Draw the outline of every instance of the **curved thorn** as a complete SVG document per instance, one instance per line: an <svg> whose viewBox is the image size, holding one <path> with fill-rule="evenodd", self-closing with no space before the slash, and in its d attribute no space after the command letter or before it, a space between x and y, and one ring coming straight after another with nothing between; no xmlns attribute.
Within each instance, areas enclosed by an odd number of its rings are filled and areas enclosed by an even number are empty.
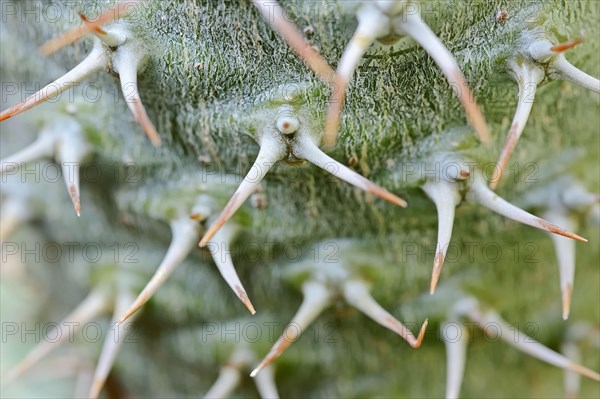
<svg viewBox="0 0 600 399"><path fill-rule="evenodd" d="M274 372L272 366L268 366L263 369L259 374L255 376L255 384L259 393L260 399L279 399L279 394L276 386Z"/></svg>
<svg viewBox="0 0 600 399"><path fill-rule="evenodd" d="M547 221L537 217L519 208L505 200L489 189L480 176L475 178L470 186L468 196L470 200L477 202L495 212L506 217L524 224L546 231L580 241L587 242L586 239L563 229Z"/></svg>
<svg viewBox="0 0 600 399"><path fill-rule="evenodd" d="M359 19L359 24L352 38L348 44L343 54L338 66L333 88L333 93L330 101L325 124L325 132L322 141L324 146L329 148L335 146L341 116L344 104L346 94L347 86L364 54L377 38L378 33L385 24L382 24L382 18L388 19L375 7L365 7L357 15Z"/></svg>
<svg viewBox="0 0 600 399"><path fill-rule="evenodd" d="M466 80L455 59L436 35L422 19L417 13L405 13L397 19L396 29L409 35L424 48L427 53L433 58L449 82L452 86L456 85L455 91L466 112L468 120L475 130L481 142L486 145L491 144L491 137L487 123L468 86Z"/></svg>
<svg viewBox="0 0 600 399"><path fill-rule="evenodd" d="M227 398L239 384L241 377L240 371L234 365L226 365L220 369L218 378L208 391L204 396L205 399L220 399Z"/></svg>
<svg viewBox="0 0 600 399"><path fill-rule="evenodd" d="M32 143L23 149L12 155L0 161L0 174L3 174L7 172L15 172L24 164L37 160L47 158L52 158L54 154L54 147L57 140L56 136L48 134L40 134L40 136Z"/></svg>
<svg viewBox="0 0 600 399"><path fill-rule="evenodd" d="M314 144L309 137L304 136L300 136L294 151L294 155L299 158L304 159L323 169L342 180L363 190L400 207L407 207L407 202L393 194L382 187L374 183L345 166L327 155Z"/></svg>
<svg viewBox="0 0 600 399"><path fill-rule="evenodd" d="M519 350L547 363L560 368L571 370L596 381L600 381L600 374L572 361L564 356L552 350L520 331L515 329L503 320L496 312L490 311L483 313L476 309L469 312L468 316L488 335L498 337L502 339L512 346Z"/></svg>
<svg viewBox="0 0 600 399"><path fill-rule="evenodd" d="M377 303L370 294L367 284L358 280L351 280L344 283L343 294L346 301L351 305L366 315L374 321L399 335L408 342L410 346L416 349L420 347L424 338L424 334L429 320L425 320L421 328L417 339L410 330Z"/></svg>
<svg viewBox="0 0 600 399"><path fill-rule="evenodd" d="M311 69L327 83L331 82L335 74L333 70L321 55L304 40L303 36L294 24L290 22L290 18L275 0L252 0L252 2L259 10L266 21L286 42Z"/></svg>
<svg viewBox="0 0 600 399"><path fill-rule="evenodd" d="M72 327L72 333L77 331L90 321L102 314L106 310L108 303L105 293L97 290L90 293L60 324L67 324ZM45 357L56 348L67 341L73 339L73 335L58 333L59 338L56 340L46 340L34 347L32 351L18 364L13 368L2 378L3 384L7 384L17 378Z"/></svg>
<svg viewBox="0 0 600 399"><path fill-rule="evenodd" d="M526 124L533 106L538 84L544 79L544 72L536 68L531 68L524 64L520 66L513 64L514 74L518 84L518 102L513 121L497 164L497 170L490 182L490 187L493 191L499 182L508 163Z"/></svg>
<svg viewBox="0 0 600 399"><path fill-rule="evenodd" d="M161 145L161 139L154 125L148 116L140 96L137 83L137 76L140 62L140 58L139 54L124 47L120 47L117 52L113 60L113 67L119 74L120 84L126 104L134 116L137 123L139 123L154 146L157 147Z"/></svg>
<svg viewBox="0 0 600 399"><path fill-rule="evenodd" d="M206 246L219 229L230 219L246 200L256 189L257 187L264 178L270 169L277 161L281 160L284 154L282 144L269 137L264 136L260 148L258 156L252 167L217 219L213 222L211 226L202 238L199 244L200 248Z"/></svg>
<svg viewBox="0 0 600 399"><path fill-rule="evenodd" d="M559 268L560 283L562 294L562 316L564 320L568 319L570 309L572 293L574 283L575 267L575 241L567 239L563 237L552 234L550 236L553 242L555 250ZM558 223L572 230L574 226L573 221L562 212L550 211L545 211L544 218Z"/></svg>
<svg viewBox="0 0 600 399"><path fill-rule="evenodd" d="M97 40L90 54L78 65L64 75L21 102L0 113L0 122L10 118L34 107L60 94L64 91L80 82L93 73L108 65L108 59L106 54L99 41Z"/></svg>
<svg viewBox="0 0 600 399"><path fill-rule="evenodd" d="M468 330L460 321L454 321L450 322L443 322L441 325L441 337L445 344L446 352L447 379L446 384L446 399L457 399L459 396L464 375L468 342L469 340ZM449 328L457 326L457 336L449 337L447 333Z"/></svg>
<svg viewBox="0 0 600 399"><path fill-rule="evenodd" d="M261 362L252 372L249 376L254 377L263 369L274 361L294 342L299 339L301 333L306 330L309 326L330 303L331 297L328 288L324 285L315 281L306 281L302 287L304 298L300 307L280 337L269 352Z"/></svg>
<svg viewBox="0 0 600 399"><path fill-rule="evenodd" d="M582 71L570 63L565 57L561 55L551 64L553 71L563 79L590 90L596 93L600 93L600 81L596 78L593 77Z"/></svg>
<svg viewBox="0 0 600 399"><path fill-rule="evenodd" d="M215 234L213 240L207 246L216 265L222 276L230 287L250 312L253 316L256 312L238 276L233 263L230 252L228 249L234 229L225 225Z"/></svg>
<svg viewBox="0 0 600 399"><path fill-rule="evenodd" d="M180 218L171 221L172 239L166 254L150 281L146 285L142 291L120 319L117 323L120 324L126 320L145 304L155 293L188 255L197 243L200 236L198 223L188 218Z"/></svg>
<svg viewBox="0 0 600 399"><path fill-rule="evenodd" d="M91 399L97 399L113 365L127 334L127 326L120 324L116 324L117 320L127 309L135 298L128 290L123 290L118 295L112 321L113 328L110 328L102 348L88 396Z"/></svg>
<svg viewBox="0 0 600 399"><path fill-rule="evenodd" d="M430 286L430 294L433 295L437 286L451 238L455 214L455 208L460 201L460 197L456 186L452 183L445 181L427 182L422 188L429 197L435 203L438 217L438 232L437 245Z"/></svg>
<svg viewBox="0 0 600 399"><path fill-rule="evenodd" d="M100 27L114 20L122 18L132 12L136 6L142 2L142 0L119 0L117 4L102 14L93 21L91 21L81 14L83 25L72 29L55 38L48 41L38 48L41 54L47 56L76 41L87 34L95 32L100 33L104 32Z"/></svg>

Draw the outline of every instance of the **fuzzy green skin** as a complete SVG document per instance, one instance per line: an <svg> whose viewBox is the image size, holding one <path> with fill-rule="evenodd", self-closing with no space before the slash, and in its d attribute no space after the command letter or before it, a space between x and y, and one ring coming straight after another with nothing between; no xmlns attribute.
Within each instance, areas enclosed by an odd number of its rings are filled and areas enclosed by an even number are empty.
<svg viewBox="0 0 600 399"><path fill-rule="evenodd" d="M265 253L262 260L250 262L242 256L234 256L235 265L257 310L259 321L279 321L278 333L302 300L294 286L280 277L288 262L280 251L285 243L308 246L340 237L354 237L365 242L361 253L374 256L374 297L412 328L430 316L429 334L420 350L412 350L401 339L342 304L322 314L318 328L334 323L336 344L304 337L277 362L277 381L282 397L327 396L362 397L372 395L402 397L442 396L445 388L445 353L437 331L448 305L441 286L437 298L427 295L433 255L404 258L402 243L418 243L434 249L437 225L434 207L414 181L403 182L397 175L401 161L422 161L446 145L447 136L463 131L465 153L482 162L494 162L508 131L516 102L516 86L505 72L505 62L516 46L519 31L533 26L523 21L533 13L533 25L549 31L551 40L562 41L586 31L587 41L567 54L571 63L598 77L600 6L594 2L564 2L542 3L493 1L439 4L423 17L459 61L491 127L496 145L484 152L469 132L462 108L432 60L408 38L392 47L371 48L350 87L338 148L330 155L344 163L352 156L358 159L356 170L407 199L410 208L404 210L366 196L308 164L299 170L277 165L264 184L269 207L257 210L247 205L238 221L246 227L237 241L239 245L277 243L275 256ZM132 120L124 104L105 99L92 106L84 104L79 115L97 146L96 160L110 170L114 162L132 159L137 163L142 187L109 179L100 185L82 183L83 217L76 223L60 185L55 187L57 205L65 214L19 232L14 241L29 240L27 231L43 231L41 240L64 241L136 242L140 245L139 289L160 261L169 239L168 228L137 212L117 207L116 192L146 190L200 169L221 167L241 175L249 168L259 148L250 136L258 110L272 104L254 104L255 99L280 85L301 83L309 87L305 109L322 121L330 92L262 20L250 4L233 2L218 6L192 1L160 1L138 11L144 18L131 17L134 31L147 42L152 54L147 68L140 76L140 94L165 143L155 151ZM557 350L569 323L581 320L599 324L598 228L582 226L577 232L590 240L590 244L578 244L577 270L571 320L561 321L557 266L551 242L545 234L503 219L476 205L464 204L459 208L452 240L464 250L462 259L446 263L440 282L450 285L449 296L462 286L514 323L534 322L541 326L534 337ZM232 344L202 343L199 331L207 321L251 320L223 282L206 254L190 256L138 318L140 342L126 346L117 363L114 377L135 394L159 397L195 395L206 391L229 356ZM564 151L584 146L586 152L581 162L569 169L593 192L599 192L598 96L565 82L552 82L540 89L533 112L511 162L541 162L537 187L543 183L543 172L556 167L551 159ZM554 397L562 395L561 371L496 343L486 342L479 333L470 348L462 397ZM38 44L66 29L67 25L6 22L2 32L2 81L48 82L83 58L90 46L87 39L43 61L33 51ZM310 24L314 30L313 41L334 68L355 26L355 18L335 10L333 14L314 14L329 9L303 4L310 17L292 15L300 28ZM31 315L30 321L60 319L78 300L91 282L110 281L115 276L97 265L94 276L76 275L71 281L80 288L66 291L58 278L47 284L45 296L61 306L45 305L46 314ZM467 243L498 243L505 251L498 262L492 264L477 250L473 260L464 258ZM4 141L24 122L47 117L43 110L62 107L58 104L42 106L2 125ZM498 191L508 199L515 199L533 184L509 175ZM587 351L581 362L593 369L600 369L599 352ZM583 380L582 397L598 396L599 384ZM117 87L117 81L105 73L92 78L106 88ZM235 395L256 396L255 389L247 378ZM533 263L525 262L528 242L537 245ZM47 268L29 267L42 282L49 274ZM272 341L256 343L258 357L267 352ZM496 22L497 11L506 10L510 17L504 24ZM138 229L123 223L133 220Z"/></svg>

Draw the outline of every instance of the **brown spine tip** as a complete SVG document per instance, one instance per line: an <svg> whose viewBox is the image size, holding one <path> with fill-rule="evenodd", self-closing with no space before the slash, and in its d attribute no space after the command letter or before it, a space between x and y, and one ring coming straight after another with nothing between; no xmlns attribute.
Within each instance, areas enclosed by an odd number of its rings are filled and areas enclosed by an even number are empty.
<svg viewBox="0 0 600 399"><path fill-rule="evenodd" d="M564 52L582 43L583 42L582 38L576 38L576 39L563 43L555 44L557 45L552 46L550 50L559 53Z"/></svg>
<svg viewBox="0 0 600 399"><path fill-rule="evenodd" d="M30 109L60 94L100 68L108 64L108 60L106 55L99 46L94 46L91 53L80 63L68 72L43 88L34 94L29 96L21 102L0 113L0 121L3 121Z"/></svg>
<svg viewBox="0 0 600 399"><path fill-rule="evenodd" d="M267 355L255 369L251 372L250 376L255 377L259 372L272 363L296 340L289 339L291 340L286 339L282 336Z"/></svg>
<svg viewBox="0 0 600 399"><path fill-rule="evenodd" d="M25 100L5 110L0 113L0 122L1 122L28 110L33 107L42 103L48 99L43 96L41 96L39 92L29 97Z"/></svg>
<svg viewBox="0 0 600 399"><path fill-rule="evenodd" d="M91 21L80 11L78 11L78 14L80 18L84 23L86 25L91 25L89 29L99 34L106 35L107 33L97 25L95 24Z"/></svg>
<svg viewBox="0 0 600 399"><path fill-rule="evenodd" d="M10 118L16 114L17 113L13 111L14 107L12 107L0 113L0 122L1 122Z"/></svg>
<svg viewBox="0 0 600 399"><path fill-rule="evenodd" d="M444 262L444 255L443 251L438 251L435 257L430 286L430 293L432 296L435 292L440 276Z"/></svg>
<svg viewBox="0 0 600 399"><path fill-rule="evenodd" d="M569 366L570 369L578 373L596 381L600 381L600 374L596 372L578 364L574 363L570 363Z"/></svg>
<svg viewBox="0 0 600 399"><path fill-rule="evenodd" d="M573 289L571 284L566 284L565 288L563 289L562 296L562 314L563 320L567 320L569 316L571 304L572 294Z"/></svg>
<svg viewBox="0 0 600 399"><path fill-rule="evenodd" d="M416 340L412 343L410 343L411 347L418 349L421 345L424 339L426 330L428 325L428 319L426 319L422 325L420 331Z"/></svg>
<svg viewBox="0 0 600 399"><path fill-rule="evenodd" d="M235 287L238 298L243 302L243 303L253 316L254 314L255 316L256 312L255 309L249 299L247 294L243 288L239 286Z"/></svg>
<svg viewBox="0 0 600 399"><path fill-rule="evenodd" d="M403 208L406 208L408 205L406 201L385 189L367 180L369 192L373 194L378 197Z"/></svg>
<svg viewBox="0 0 600 399"><path fill-rule="evenodd" d="M149 298L147 293L146 292L142 292L126 312L116 323L118 325L122 324L124 322L128 319L135 313L147 302Z"/></svg>
<svg viewBox="0 0 600 399"><path fill-rule="evenodd" d="M79 194L75 186L70 184L69 189L69 193L76 212L78 217L79 217L81 213L80 200Z"/></svg>
<svg viewBox="0 0 600 399"><path fill-rule="evenodd" d="M566 231L555 225L539 218L538 222L541 228L550 232L556 234L582 242L588 242L588 240L574 233Z"/></svg>

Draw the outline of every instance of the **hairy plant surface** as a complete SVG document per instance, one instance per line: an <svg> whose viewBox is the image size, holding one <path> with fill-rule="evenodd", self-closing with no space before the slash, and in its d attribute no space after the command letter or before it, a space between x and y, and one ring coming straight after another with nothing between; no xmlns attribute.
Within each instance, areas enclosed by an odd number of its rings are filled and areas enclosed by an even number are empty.
<svg viewBox="0 0 600 399"><path fill-rule="evenodd" d="M443 323L466 326L468 349L460 397L599 397L600 385L592 379L576 377L510 346L537 341L592 370L599 370L600 276L600 206L600 106L598 94L558 77L553 58L535 59L530 46L546 41L555 45L582 37L582 43L563 53L571 64L593 76L600 76L600 3L593 1L442 1L411 4L456 59L487 122L493 142L486 146L478 139L454 88L428 53L411 36L383 37L367 49L348 85L335 148L321 148L330 157L408 202L406 210L331 175L347 172L335 162L315 166L299 136L320 146L331 97L338 88L316 75L249 1L173 0L140 2L132 12L50 55L41 55L38 46L82 24L76 10L92 21L115 2L1 1L0 52L3 111L75 67L97 47L108 60L95 72L56 98L0 123L2 170L2 396L9 397L87 396L103 341L115 343L115 331L126 337L101 394L107 397L184 397L205 395L219 376L237 386L231 396L257 397L257 389L250 376L303 303L324 308L310 327L299 321L303 335L255 379L263 396L270 397L270 372L281 397L443 397L447 390L447 359L459 356L445 350ZM495 192L502 198L589 240L575 243L577 267L573 284L563 285L570 251L566 240L491 212L498 197L485 206L482 194L491 179L518 106L517 64L542 70L531 114ZM280 2L305 39L335 70L357 26L357 1ZM266 138L279 135L293 142L250 197L214 237L212 245L199 249L198 242L213 224L254 163ZM22 374L6 382L14 368L57 324L91 292L99 293L98 311L82 325L97 321L102 337L80 331ZM437 255L438 216L426 184L439 187L459 164L466 174L452 179L439 198L456 210L452 237L435 294L430 294L431 269ZM174 237L180 237L181 264L125 326L115 325L154 274ZM49 161L7 164L7 158L46 133L47 143L37 155ZM416 336L425 318L429 321L421 347L392 322L369 306L363 283L376 301ZM119 87L136 59L139 96L162 145L152 145L152 129L139 115L136 86ZM64 162L80 165L80 218L73 212L74 194ZM513 328L491 331L502 325L490 315L500 315ZM111 45L109 39L123 33L125 44ZM477 320L488 327L486 337Z"/></svg>

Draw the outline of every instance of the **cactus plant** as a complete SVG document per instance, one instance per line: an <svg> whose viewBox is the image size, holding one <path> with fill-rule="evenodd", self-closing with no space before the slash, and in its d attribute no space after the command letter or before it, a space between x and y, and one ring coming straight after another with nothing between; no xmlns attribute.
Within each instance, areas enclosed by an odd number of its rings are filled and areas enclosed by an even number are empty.
<svg viewBox="0 0 600 399"><path fill-rule="evenodd" d="M400 397L595 397L600 395L598 337L600 207L598 67L600 5L592 1L304 1L128 0L1 1L2 86L1 141L2 343L2 395L13 397L121 396Z"/></svg>

